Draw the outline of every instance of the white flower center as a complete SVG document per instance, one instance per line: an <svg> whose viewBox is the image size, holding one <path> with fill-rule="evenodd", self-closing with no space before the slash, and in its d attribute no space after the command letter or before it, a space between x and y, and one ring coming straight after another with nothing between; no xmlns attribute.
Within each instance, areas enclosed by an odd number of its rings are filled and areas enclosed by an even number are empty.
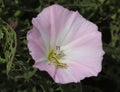
<svg viewBox="0 0 120 92"><path fill-rule="evenodd" d="M63 63L60 62L60 59L65 56L64 52L60 50L60 46L56 46L56 49L54 49L50 50L48 56L48 61L49 59L50 63L54 64L57 68L66 68L67 66L67 64Z"/></svg>

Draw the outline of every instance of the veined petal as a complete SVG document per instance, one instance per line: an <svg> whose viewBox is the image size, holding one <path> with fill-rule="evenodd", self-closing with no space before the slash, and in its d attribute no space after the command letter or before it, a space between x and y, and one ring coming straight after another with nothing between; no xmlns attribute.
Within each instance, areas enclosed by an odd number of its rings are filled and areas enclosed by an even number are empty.
<svg viewBox="0 0 120 92"><path fill-rule="evenodd" d="M69 67L70 65L71 71L75 73L74 70L78 70L80 72L80 76L78 73L74 74L74 75L78 74L80 79L80 77L81 77L80 81L83 78L91 76L97 76L97 75L101 70L102 66L100 65L102 65L102 61L104 53L103 48L102 50L101 33L97 32L93 32L93 34L90 34L86 36L85 35L83 39L81 36L81 40L77 39L77 42L74 42L74 41L67 45L68 46L63 47L64 52L66 55L63 60L62 63L65 63L66 62ZM81 69L81 73L80 71Z"/></svg>
<svg viewBox="0 0 120 92"><path fill-rule="evenodd" d="M65 51L63 52L67 55L63 58L70 59L77 59L81 62L83 62L79 60L82 59L84 59L86 57L91 58L95 59L93 58L98 58L98 61L104 54L104 52L102 48L101 35L102 34L98 32L94 32L96 33L90 34L88 35L83 37L82 39L82 37L74 41L63 47L61 48ZM91 62L91 60L88 61ZM97 59L96 62L98 62Z"/></svg>
<svg viewBox="0 0 120 92"><path fill-rule="evenodd" d="M72 74L70 70L70 68L64 69L59 69L59 67L56 71L56 73L54 79L56 83L67 84L65 83L75 82L79 82L75 79L77 78L73 75Z"/></svg>
<svg viewBox="0 0 120 92"><path fill-rule="evenodd" d="M68 19L67 22L66 22L64 27L62 28L61 33L60 32L58 39L59 37L60 42L58 41L60 44L61 42L61 46L67 45L73 41L77 39L78 41L78 39L83 37L89 34L91 34L95 32L98 32L98 27L94 24L91 22L87 20L83 17L76 11L76 12L71 11L70 14L71 12L71 16L69 15L71 17L66 18Z"/></svg>
<svg viewBox="0 0 120 92"><path fill-rule="evenodd" d="M54 78L56 71L56 67L54 65L50 64L49 65L46 59L45 61L40 63L36 63L32 66L39 69L42 71L47 71L52 78L54 79Z"/></svg>
<svg viewBox="0 0 120 92"><path fill-rule="evenodd" d="M75 58L71 59L64 59L64 61L62 61L67 63L67 69L57 69L56 72L54 79L56 83L66 84L67 83L76 82L76 83L81 81L82 80L87 77L96 76L98 75L101 70L101 65L102 65L101 63L102 57L98 57L100 58L86 58L82 60L79 60L79 58L73 59Z"/></svg>
<svg viewBox="0 0 120 92"><path fill-rule="evenodd" d="M46 50L45 45L43 39L41 39L41 35L40 35L39 31L38 31L34 28L32 29L30 29L32 30L28 32L27 35L28 47L31 55L35 61L37 61L41 58L46 56L46 53L47 55L45 48Z"/></svg>
<svg viewBox="0 0 120 92"><path fill-rule="evenodd" d="M63 7L59 5L55 4L56 5L53 5L44 9L36 18L33 18L32 22L33 24L36 28L37 29L40 31L42 37L46 43L46 45L49 45L49 48L55 48L56 45L60 45L60 43L58 43L55 41L60 39L60 37L58 37L60 33L61 33L63 28L66 26L66 23L69 17L69 20L73 14L73 12L72 12L67 9L66 9Z"/></svg>
<svg viewBox="0 0 120 92"><path fill-rule="evenodd" d="M63 50L70 50L70 48L75 48L75 49L80 47L81 46L91 47L87 45L90 44L95 47L99 47L97 46L101 47L102 50L102 42L101 37L101 33L96 30L97 31L90 32L92 33L87 33L84 35L80 36L73 40L70 40L72 41L67 44L63 46L62 47Z"/></svg>
<svg viewBox="0 0 120 92"><path fill-rule="evenodd" d="M66 22L65 22L63 27L62 27L61 31L58 36L57 43L58 44L61 46L65 45L63 43L65 42L66 38L69 38L67 36L73 31L70 30L73 24L75 17L76 19L77 12L75 12L69 11L70 14L68 18L67 16L67 18Z"/></svg>
<svg viewBox="0 0 120 92"><path fill-rule="evenodd" d="M35 29L39 31L40 33L41 38L44 42L46 49L47 53L49 50L50 44L49 46L50 40L47 34L44 30L46 30L44 28L39 21L42 21L37 18L34 18L32 21L33 24Z"/></svg>

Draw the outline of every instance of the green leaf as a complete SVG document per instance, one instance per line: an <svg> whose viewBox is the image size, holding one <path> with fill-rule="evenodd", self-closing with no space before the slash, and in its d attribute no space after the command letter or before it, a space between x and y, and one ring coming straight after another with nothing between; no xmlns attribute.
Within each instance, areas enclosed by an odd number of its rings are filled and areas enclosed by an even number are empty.
<svg viewBox="0 0 120 92"><path fill-rule="evenodd" d="M37 92L35 87L33 87L32 92Z"/></svg>
<svg viewBox="0 0 120 92"><path fill-rule="evenodd" d="M14 14L15 17L19 16L21 13L20 9L19 11L18 9Z"/></svg>
<svg viewBox="0 0 120 92"><path fill-rule="evenodd" d="M13 61L16 50L17 44L16 37L16 33L15 32L9 24L8 24L0 18L0 32L1 30L4 35L4 40L1 45L2 50L2 54L0 53L1 54L0 61L4 62L3 61L6 63L6 73L8 74L11 69L12 65L12 61ZM3 56L5 57L2 57Z"/></svg>
<svg viewBox="0 0 120 92"><path fill-rule="evenodd" d="M36 69L32 70L34 71L29 71L24 74L24 78L26 79L30 79L36 72Z"/></svg>
<svg viewBox="0 0 120 92"><path fill-rule="evenodd" d="M102 3L106 0L97 0L101 3Z"/></svg>
<svg viewBox="0 0 120 92"><path fill-rule="evenodd" d="M82 88L81 83L69 83L71 84L60 85L62 92L82 92Z"/></svg>
<svg viewBox="0 0 120 92"><path fill-rule="evenodd" d="M0 55L0 62L4 63L5 61L5 59L3 57L2 59Z"/></svg>
<svg viewBox="0 0 120 92"><path fill-rule="evenodd" d="M0 30L0 39L2 39L4 34L3 35L2 30Z"/></svg>
<svg viewBox="0 0 120 92"><path fill-rule="evenodd" d="M12 65L12 62L9 61L7 64L7 75L11 69Z"/></svg>

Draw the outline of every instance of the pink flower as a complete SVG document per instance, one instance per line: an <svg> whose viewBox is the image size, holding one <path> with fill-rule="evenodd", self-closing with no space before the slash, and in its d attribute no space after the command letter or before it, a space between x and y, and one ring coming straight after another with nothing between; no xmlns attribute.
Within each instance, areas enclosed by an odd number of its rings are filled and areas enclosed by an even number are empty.
<svg viewBox="0 0 120 92"><path fill-rule="evenodd" d="M104 52L102 48L101 34L98 30L98 28L96 25L82 17L78 12L70 11L67 9L59 5L56 4L46 8L35 18L34 17L32 21L33 25L33 28L29 31L27 35L28 45L29 50L32 57L35 61L35 63L33 66L37 68L42 71L47 71L54 80L57 83L61 83L63 84L73 82L79 82L86 77L95 76L97 76L99 72L100 72L102 67L101 66L102 61Z"/></svg>

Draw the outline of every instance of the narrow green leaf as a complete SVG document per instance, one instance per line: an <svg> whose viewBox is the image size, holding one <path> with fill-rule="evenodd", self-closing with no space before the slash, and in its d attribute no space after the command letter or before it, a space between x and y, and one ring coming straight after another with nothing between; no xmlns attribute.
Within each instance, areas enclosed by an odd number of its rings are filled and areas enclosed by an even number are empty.
<svg viewBox="0 0 120 92"><path fill-rule="evenodd" d="M4 34L3 35L2 30L0 30L0 39L2 39Z"/></svg>
<svg viewBox="0 0 120 92"><path fill-rule="evenodd" d="M1 62L4 63L5 61L5 59L0 57L0 64Z"/></svg>
<svg viewBox="0 0 120 92"><path fill-rule="evenodd" d="M12 62L8 62L7 65L7 75L11 69L12 65Z"/></svg>

